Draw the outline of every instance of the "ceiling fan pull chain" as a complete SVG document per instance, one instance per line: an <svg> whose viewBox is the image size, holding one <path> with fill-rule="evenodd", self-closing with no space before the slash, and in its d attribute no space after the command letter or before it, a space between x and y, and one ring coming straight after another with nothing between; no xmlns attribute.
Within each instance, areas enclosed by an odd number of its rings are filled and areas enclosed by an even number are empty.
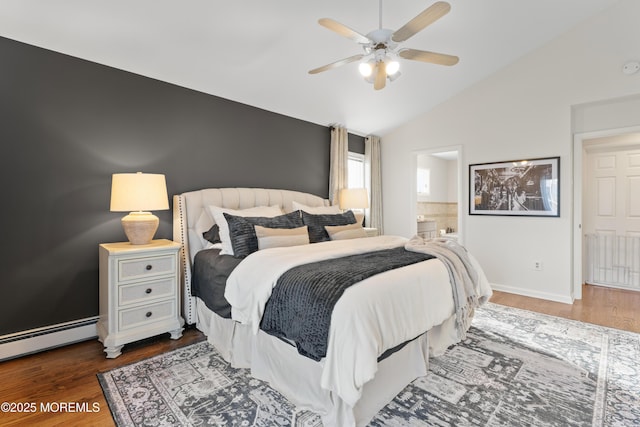
<svg viewBox="0 0 640 427"><path fill-rule="evenodd" d="M382 29L382 0L379 0L379 29Z"/></svg>

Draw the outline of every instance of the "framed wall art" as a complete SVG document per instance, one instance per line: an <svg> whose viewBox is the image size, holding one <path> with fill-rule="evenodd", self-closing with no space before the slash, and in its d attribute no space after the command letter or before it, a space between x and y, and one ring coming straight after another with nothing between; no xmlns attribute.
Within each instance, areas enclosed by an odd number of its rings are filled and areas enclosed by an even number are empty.
<svg viewBox="0 0 640 427"><path fill-rule="evenodd" d="M495 163L474 164L469 166L470 184L470 196L469 215L523 216L538 216L559 217L560 211L560 157L551 157L525 160L507 161Z"/></svg>

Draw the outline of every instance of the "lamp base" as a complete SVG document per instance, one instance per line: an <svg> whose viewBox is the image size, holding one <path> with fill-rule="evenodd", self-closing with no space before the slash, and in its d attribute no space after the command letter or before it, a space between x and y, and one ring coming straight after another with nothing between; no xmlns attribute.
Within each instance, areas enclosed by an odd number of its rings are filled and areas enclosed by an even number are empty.
<svg viewBox="0 0 640 427"><path fill-rule="evenodd" d="M159 218L151 213L149 212L131 212L130 214L122 218L121 222L125 233L130 243L134 245L140 245L149 244L153 238L159 226Z"/></svg>

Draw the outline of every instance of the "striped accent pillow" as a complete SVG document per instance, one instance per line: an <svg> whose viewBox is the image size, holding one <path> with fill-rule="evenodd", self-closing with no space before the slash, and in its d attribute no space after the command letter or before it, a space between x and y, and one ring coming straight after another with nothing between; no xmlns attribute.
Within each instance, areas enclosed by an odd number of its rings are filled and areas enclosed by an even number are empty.
<svg viewBox="0 0 640 427"><path fill-rule="evenodd" d="M311 243L326 241L331 240L324 227L329 226L344 225L356 223L356 219L352 211L348 211L340 214L322 214L316 215L301 211L303 223L308 226L309 234Z"/></svg>
<svg viewBox="0 0 640 427"><path fill-rule="evenodd" d="M229 234L234 256L240 258L245 257L258 250L258 242L254 227L256 225L273 228L286 229L297 228L303 226L299 211L295 211L287 214L271 217L246 217L236 216L225 213L223 213L229 228Z"/></svg>
<svg viewBox="0 0 640 427"><path fill-rule="evenodd" d="M219 225L219 234L223 247L220 254L234 255L234 251L228 223L224 215L227 214L244 217L274 217L280 215L283 213L281 209L278 205L268 206L261 206L238 210L209 205L208 208L210 214L215 224Z"/></svg>
<svg viewBox="0 0 640 427"><path fill-rule="evenodd" d="M343 225L337 226L326 226L324 227L328 234L331 240L340 240L367 237L364 229L360 223L356 223L354 224Z"/></svg>
<svg viewBox="0 0 640 427"><path fill-rule="evenodd" d="M310 244L307 226L289 229L281 229L264 227L257 225L254 227L257 238L259 250L276 247L284 247Z"/></svg>

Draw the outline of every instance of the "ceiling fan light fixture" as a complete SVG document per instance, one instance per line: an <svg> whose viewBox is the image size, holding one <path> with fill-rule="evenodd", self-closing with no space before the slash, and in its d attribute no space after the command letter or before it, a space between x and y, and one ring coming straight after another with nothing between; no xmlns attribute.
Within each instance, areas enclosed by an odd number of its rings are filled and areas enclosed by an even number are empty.
<svg viewBox="0 0 640 427"><path fill-rule="evenodd" d="M396 75L399 71L400 65L398 61L393 60L390 60L386 61L386 71L388 76L390 77Z"/></svg>
<svg viewBox="0 0 640 427"><path fill-rule="evenodd" d="M361 62L359 65L359 71L362 76L366 78L372 75L373 69L373 64L370 62Z"/></svg>
<svg viewBox="0 0 640 427"><path fill-rule="evenodd" d="M387 77L390 82L391 82L395 81L398 77L400 77L402 73L398 71L392 75L388 75Z"/></svg>

